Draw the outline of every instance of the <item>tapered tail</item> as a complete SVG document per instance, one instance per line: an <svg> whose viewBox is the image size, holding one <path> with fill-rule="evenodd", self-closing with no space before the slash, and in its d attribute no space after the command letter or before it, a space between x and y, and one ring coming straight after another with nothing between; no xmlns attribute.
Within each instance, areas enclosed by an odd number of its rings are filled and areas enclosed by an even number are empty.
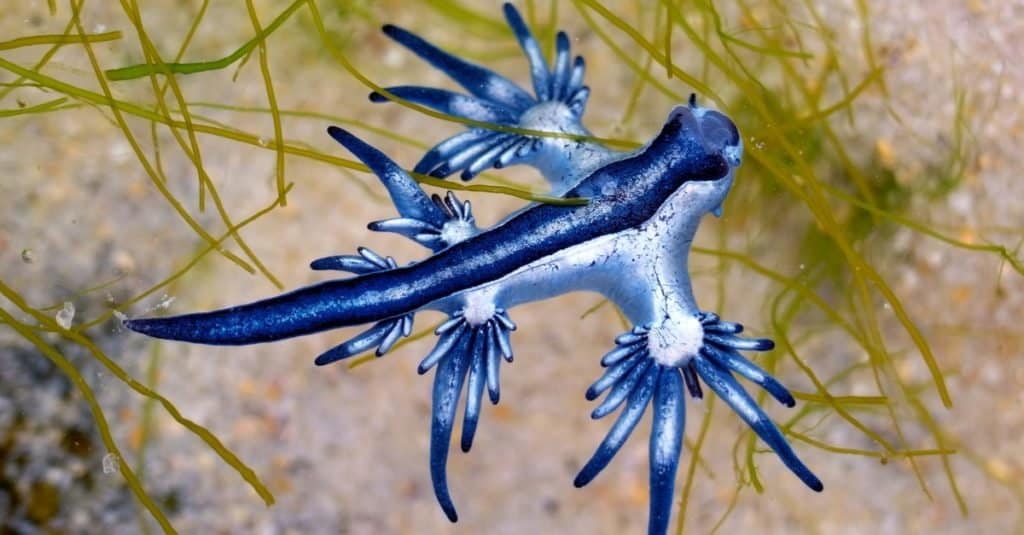
<svg viewBox="0 0 1024 535"><path fill-rule="evenodd" d="M431 292L403 292L396 289L395 271L348 279L334 280L303 288L264 300L214 311L170 317L127 320L125 326L134 331L157 338L215 345L240 345L260 343L309 334L333 328L363 324L399 315L416 309L432 300Z"/></svg>

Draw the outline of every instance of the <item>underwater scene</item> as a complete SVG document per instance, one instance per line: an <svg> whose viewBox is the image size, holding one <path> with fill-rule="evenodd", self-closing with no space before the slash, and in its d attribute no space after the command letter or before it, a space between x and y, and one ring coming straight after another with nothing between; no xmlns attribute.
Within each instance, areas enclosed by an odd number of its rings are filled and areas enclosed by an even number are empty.
<svg viewBox="0 0 1024 535"><path fill-rule="evenodd" d="M675 533L1020 533L1024 524L1024 268L1024 186L1019 148L1024 4L991 0L892 3L863 0L491 0L269 0L152 2L35 0L4 5L0 30L0 534L73 533Z"/></svg>

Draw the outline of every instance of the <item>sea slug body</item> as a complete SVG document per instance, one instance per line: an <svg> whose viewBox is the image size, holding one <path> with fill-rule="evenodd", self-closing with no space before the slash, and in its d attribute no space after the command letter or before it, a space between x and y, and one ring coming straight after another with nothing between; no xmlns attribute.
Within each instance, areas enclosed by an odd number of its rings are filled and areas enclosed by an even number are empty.
<svg viewBox="0 0 1024 535"><path fill-rule="evenodd" d="M585 392L588 400L606 396L591 414L595 419L620 411L607 436L573 481L578 488L588 484L606 467L651 405L653 422L650 440L650 535L667 532L685 423L685 393L702 398L702 382L734 410L808 487L821 492L823 484L798 458L780 431L733 375L737 374L764 389L783 405L793 407L795 400L785 387L739 352L772 350L772 340L741 338L742 326L697 308L687 266L690 245L704 214L719 213L741 162L742 142L734 123L722 113L698 105L694 97L671 112L658 136L634 152L617 152L590 140L580 120L590 91L583 83L584 59L570 60L568 36L559 31L553 68L517 11L506 3L504 14L530 63L534 95L501 75L448 54L407 30L387 25L384 33L457 81L469 94L418 86L389 87L370 95L372 101L406 100L476 122L495 124L497 129L474 126L431 147L414 171L444 178L458 172L467 181L486 169L522 164L534 167L550 182L553 195L588 198L586 205L532 204L487 229L478 228L470 204L452 194L428 196L408 173L381 152L340 128L330 127L327 132L378 175L399 212L395 218L369 223L370 230L398 233L429 249L429 256L405 267L364 247L355 254L320 258L310 267L353 274L256 302L210 312L124 321L128 328L153 337L216 345L263 343L345 326L372 324L368 329L320 355L315 362L324 365L372 350L380 357L411 332L416 312L435 309L449 316L437 329L437 345L418 365L420 374L435 369L429 467L436 497L449 520L458 519L447 483L446 463L459 399L466 392L460 447L467 452L472 445L485 391L493 404L500 400L499 370L501 362L514 360L510 334L516 327L509 311L518 305L576 291L598 292L615 304L634 325L600 361L605 373ZM529 131L549 132L556 136L531 135Z"/></svg>

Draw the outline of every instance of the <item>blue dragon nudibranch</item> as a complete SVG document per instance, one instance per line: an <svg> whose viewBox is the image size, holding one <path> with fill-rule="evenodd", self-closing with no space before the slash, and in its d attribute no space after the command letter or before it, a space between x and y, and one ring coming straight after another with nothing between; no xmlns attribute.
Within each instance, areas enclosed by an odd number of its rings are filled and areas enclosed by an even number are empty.
<svg viewBox="0 0 1024 535"><path fill-rule="evenodd" d="M470 450L486 390L491 403L499 403L499 364L514 357L509 335L516 327L508 312L517 305L575 291L595 291L615 303L634 325L600 361L606 372L585 392L590 400L606 395L591 415L598 419L622 408L618 420L573 482L578 488L587 484L613 459L650 404L654 418L650 442L650 534L665 533L669 521L685 422L685 393L701 398L701 381L726 402L809 488L821 492L822 483L798 458L780 431L734 377L735 373L758 385L787 407L796 403L786 388L739 352L772 350L772 340L740 338L742 326L697 308L686 263L690 246L704 213L719 213L741 161L742 142L734 123L723 114L691 102L673 109L657 137L634 152L616 152L587 139L581 118L590 89L583 85L584 59L570 60L568 36L559 32L553 69L517 11L506 3L504 14L530 63L534 96L503 76L449 54L408 31L388 25L384 33L457 81L469 94L416 86L389 87L369 96L375 102L403 99L474 121L558 134L541 136L475 126L439 143L425 154L414 170L443 178L459 171L466 180L491 167L525 164L536 168L550 183L554 194L589 199L584 206L529 205L488 230L477 228L470 202L448 196L428 196L411 176L381 152L338 127L329 127L328 133L361 160L382 180L397 210L398 217L368 224L371 230L399 233L430 249L431 255L406 267L363 247L354 255L333 256L313 261L310 267L353 274L257 302L204 313L125 321L127 328L153 337L217 345L257 344L342 327L373 323L368 329L317 357L320 366L372 350L380 357L411 331L416 312L435 309L450 317L437 328L438 343L419 365L420 374L435 368L429 466L436 497L449 520L458 519L447 485L446 466L458 401L466 393L460 448Z"/></svg>

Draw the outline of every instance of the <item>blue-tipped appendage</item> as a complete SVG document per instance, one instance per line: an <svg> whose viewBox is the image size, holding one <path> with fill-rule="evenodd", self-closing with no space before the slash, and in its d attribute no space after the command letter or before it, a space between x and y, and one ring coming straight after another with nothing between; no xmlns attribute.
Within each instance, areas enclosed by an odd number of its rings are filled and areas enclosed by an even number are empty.
<svg viewBox="0 0 1024 535"><path fill-rule="evenodd" d="M383 356L402 338L410 335L413 327L413 314L410 313L380 321L364 331L323 353L314 360L317 365L325 365L375 349L376 356ZM383 257L365 247L359 247L357 255L337 255L318 259L311 262L310 267L315 270L334 270L360 275L393 269L398 266L392 257Z"/></svg>
<svg viewBox="0 0 1024 535"><path fill-rule="evenodd" d="M778 381L739 354L737 350L767 351L775 346L770 340L743 338L735 335L743 331L740 324L723 321L714 313L700 313L698 317L704 331L704 343L699 353L680 366L666 366L654 360L648 350L648 326L638 326L616 339L616 348L604 356L601 363L607 370L586 392L587 400L594 400L607 392L605 398L592 413L593 418L601 418L622 407L621 413L593 455L576 476L573 484L579 488L589 483L606 467L637 425L649 403L652 407L653 421L649 445L650 471L650 502L649 533L653 535L666 533L673 501L674 485L682 444L685 419L684 390L696 398L703 396L697 376L733 409L779 457L787 467L811 489L821 492L823 484L799 459L777 427L733 376L735 372L764 388L782 404L791 407L795 402L792 396Z"/></svg>
<svg viewBox="0 0 1024 535"><path fill-rule="evenodd" d="M478 124L439 143L427 152L414 168L415 172L443 178L461 171L461 178L467 181L490 167L498 168L532 160L543 142L543 138L503 130L499 127L513 127L539 131L585 135L587 131L580 122L590 91L583 83L585 63L581 56L571 59L569 38L563 31L557 34L554 67L550 67L537 41L515 8L506 2L503 9L506 19L529 62L534 96L510 80L486 68L453 56L407 30L391 25L382 27L385 34L443 72L468 91L468 95L443 89L417 86L394 86L370 93L371 102L386 102L396 98L424 106L458 118L494 125L499 128L486 128ZM558 181L557 173L548 162L532 161L552 181Z"/></svg>
<svg viewBox="0 0 1024 535"><path fill-rule="evenodd" d="M453 523L458 519L448 487L446 470L449 447L456 409L464 385L467 381L465 409L460 444L462 451L468 452L472 445L480 415L485 388L493 405L500 399L499 378L499 367L501 359L511 362L513 358L509 335L516 327L503 309L496 309L492 317L480 323L471 324L460 310L435 330L439 338L435 348L419 363L418 372L422 374L436 367L434 382L430 453L430 471L435 495L444 512Z"/></svg>
<svg viewBox="0 0 1024 535"><path fill-rule="evenodd" d="M392 232L406 237L435 252L466 239L480 232L476 225L470 201L460 201L455 194L449 191L443 198L436 194L431 196L431 200L440 214L443 224L439 225L432 222L436 217L422 219L413 217L402 217L372 222L367 226L370 230L382 232Z"/></svg>
<svg viewBox="0 0 1024 535"><path fill-rule="evenodd" d="M464 453L471 449L481 411L484 390L495 405L500 399L499 373L501 358L511 363L513 356L509 335L516 327L504 309L495 307L489 318L467 320L464 308L456 311L435 330L438 340L433 350L423 359L418 368L420 375L435 367L431 431L430 472L436 497L447 517L454 522L457 516L447 483L446 464L456 408L464 386L467 382L465 410L460 443ZM412 177L381 152L339 127L330 127L328 133L366 164L385 184L400 217L369 223L369 230L398 233L437 253L478 233L470 202L460 200L450 191L443 198L437 195L428 197ZM352 339L328 351L316 359L317 364L327 364L377 347L378 356L388 351L401 336L408 336L412 325L412 314L381 321ZM397 263L390 257L385 258L361 247L358 255L343 255L324 258L312 262L313 269L334 269L360 274L395 268Z"/></svg>
<svg viewBox="0 0 1024 535"><path fill-rule="evenodd" d="M437 195L428 196L410 175L382 152L359 139L350 133L336 126L328 127L329 135L353 153L375 173L385 186L400 217L372 222L368 225L369 230L401 234L436 253L479 232L469 201L460 201L450 190L444 198Z"/></svg>

